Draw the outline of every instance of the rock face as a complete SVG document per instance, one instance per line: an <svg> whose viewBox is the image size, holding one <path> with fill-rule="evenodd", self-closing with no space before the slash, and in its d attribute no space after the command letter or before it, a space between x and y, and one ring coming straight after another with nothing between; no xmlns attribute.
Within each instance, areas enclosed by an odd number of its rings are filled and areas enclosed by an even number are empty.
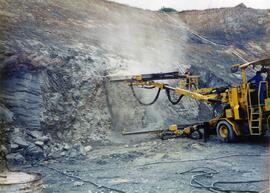
<svg viewBox="0 0 270 193"><path fill-rule="evenodd" d="M231 52L230 47L233 48L241 54L241 56L248 60L251 60L255 58L261 58L270 55L266 53L269 48L269 44L270 40L269 35L269 25L270 19L269 14L269 10L259 10L248 8L243 4L239 4L239 5L233 8L214 9L203 11L186 11L179 13L179 17L192 29L218 45L225 45L224 49Z"/></svg>
<svg viewBox="0 0 270 193"><path fill-rule="evenodd" d="M163 94L156 105L149 107L143 107L134 99L128 86L124 84L109 84L105 78L107 74L128 74L167 71L178 69L182 71L188 66L192 66L194 73L201 75L201 86L217 86L238 81L238 75L228 74L230 65L235 63L244 62L235 55L235 51L248 60L266 56L270 49L269 31L270 21L269 10L257 10L239 6L234 8L218 9L202 11L190 11L168 14L137 9L102 0L74 1L68 0L46 1L14 1L0 0L0 84L1 88L0 97L0 118L6 122L14 122L4 132L10 142L5 142L10 154L18 152L27 159L40 159L68 155L76 156L87 154L83 146L120 142L119 134L122 129L135 130L160 128L173 123L186 123L209 118L204 114L212 114L208 106L186 98L182 99L184 103L174 106L168 103ZM155 93L148 94L137 90L144 101L150 101ZM21 160L19 154L8 156L13 160ZM66 148L69 143L80 144ZM18 132L10 127L20 128Z"/></svg>
<svg viewBox="0 0 270 193"><path fill-rule="evenodd" d="M19 64L19 66L8 65L6 69L2 70L2 73L0 83L1 90L0 99L6 107L8 107L10 111L14 113L15 121L19 124L29 129L36 129L40 130L41 128L40 122L41 118L42 106L42 99L40 83L39 72L35 71L31 71L26 64Z"/></svg>

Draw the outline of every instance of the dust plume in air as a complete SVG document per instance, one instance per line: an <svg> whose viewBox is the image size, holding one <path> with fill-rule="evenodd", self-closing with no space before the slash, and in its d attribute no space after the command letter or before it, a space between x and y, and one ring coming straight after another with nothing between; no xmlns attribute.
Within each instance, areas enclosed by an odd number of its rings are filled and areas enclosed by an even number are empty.
<svg viewBox="0 0 270 193"><path fill-rule="evenodd" d="M108 73L120 75L129 75L149 73L166 72L182 70L187 66L183 62L185 57L184 46L182 43L186 41L186 36L185 31L174 25L172 25L170 19L164 14L157 12L149 14L145 11L138 11L138 14L120 13L112 16L112 22L107 24L106 29L109 29L98 35L103 48L114 54L108 59L109 63L109 69L114 69ZM142 106L137 103L127 85L122 84L114 85L109 87L110 99L110 103L114 126L120 129L133 127L133 130L140 130L144 128L160 128L168 125L168 119L172 119L169 112L165 110L168 106L168 102L166 96L162 92L157 102L153 106L147 107ZM156 90L151 90L135 89L140 99L145 102L152 101L156 94ZM179 25L183 24L179 19ZM118 65L115 69L113 65Z"/></svg>
<svg viewBox="0 0 270 193"><path fill-rule="evenodd" d="M158 12L149 14L145 11L139 11L139 14L122 13L118 15L114 15L112 19L112 23L108 23L104 32L104 33L99 34L99 39L103 46L112 53L121 57L122 60L120 65L122 69L117 69L114 73L120 72L118 73L130 74L164 72L178 70L179 66L183 63L185 56L183 45L179 42L184 42L186 39L186 35L184 30L179 30L179 26L172 25L171 19L166 15ZM180 20L179 21L179 25L184 25Z"/></svg>

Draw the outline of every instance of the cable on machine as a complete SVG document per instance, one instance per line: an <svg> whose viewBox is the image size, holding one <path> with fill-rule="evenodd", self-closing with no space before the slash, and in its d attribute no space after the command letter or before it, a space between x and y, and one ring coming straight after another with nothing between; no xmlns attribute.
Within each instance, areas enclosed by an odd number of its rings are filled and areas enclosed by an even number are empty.
<svg viewBox="0 0 270 193"><path fill-rule="evenodd" d="M173 101L171 96L170 89L165 89L166 93L167 96L169 101L174 105L178 104L180 102L184 95L180 95L178 99L175 101Z"/></svg>
<svg viewBox="0 0 270 193"><path fill-rule="evenodd" d="M144 106L149 106L155 103L159 97L161 89L162 88L159 88L157 93L154 99L154 100L149 103L145 103L140 100L138 96L137 96L132 83L130 85L133 95L135 98L139 103L140 104ZM142 87L145 88L152 89L155 87Z"/></svg>

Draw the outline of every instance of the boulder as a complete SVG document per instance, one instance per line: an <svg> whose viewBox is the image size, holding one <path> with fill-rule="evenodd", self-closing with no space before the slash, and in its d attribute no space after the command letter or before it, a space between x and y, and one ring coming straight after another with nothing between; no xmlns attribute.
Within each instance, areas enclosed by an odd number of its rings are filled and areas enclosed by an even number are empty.
<svg viewBox="0 0 270 193"><path fill-rule="evenodd" d="M63 152L58 151L55 151L51 152L48 156L51 158L56 159L61 157L64 155L60 154Z"/></svg>
<svg viewBox="0 0 270 193"><path fill-rule="evenodd" d="M44 143L43 141L35 141L35 144L38 146L43 147Z"/></svg>
<svg viewBox="0 0 270 193"><path fill-rule="evenodd" d="M76 144L75 143L70 151L70 152L69 156L73 158L76 157L82 156L86 156L86 152L84 147L81 145L83 144L77 143Z"/></svg>
<svg viewBox="0 0 270 193"><path fill-rule="evenodd" d="M34 144L30 144L27 148L24 149L24 153L25 159L31 161L36 160L40 160L44 159L45 155L44 157L44 153L42 149L42 148Z"/></svg>
<svg viewBox="0 0 270 193"><path fill-rule="evenodd" d="M62 133L58 131L56 134L56 135L59 139L63 139L63 137Z"/></svg>
<svg viewBox="0 0 270 193"><path fill-rule="evenodd" d="M64 150L68 151L69 149L70 151L70 147L71 148L69 144L64 144L63 149Z"/></svg>
<svg viewBox="0 0 270 193"><path fill-rule="evenodd" d="M6 158L9 164L10 163L15 165L18 164L23 164L25 162L25 158L19 153L10 153L12 154L8 154L6 157Z"/></svg>
<svg viewBox="0 0 270 193"><path fill-rule="evenodd" d="M43 136L42 133L43 132L37 131L33 130L35 131L31 131L27 134L34 138L38 139L42 137Z"/></svg>
<svg viewBox="0 0 270 193"><path fill-rule="evenodd" d="M13 142L18 145L20 146L18 147L24 148L28 146L29 145L27 141L23 138L20 136L16 136L18 137L13 138Z"/></svg>
<svg viewBox="0 0 270 193"><path fill-rule="evenodd" d="M45 143L46 143L51 139L47 136L43 135L44 134L40 131L38 131L34 130L36 131L31 131L27 134L39 141L41 141Z"/></svg>
<svg viewBox="0 0 270 193"><path fill-rule="evenodd" d="M47 136L43 136L37 139L41 141L45 143L46 143L50 141L50 138Z"/></svg>
<svg viewBox="0 0 270 193"><path fill-rule="evenodd" d="M19 149L19 145L15 143L11 143L10 146L10 151L13 152Z"/></svg>
<svg viewBox="0 0 270 193"><path fill-rule="evenodd" d="M87 146L83 148L86 150L84 151L88 152L92 150L93 149L92 146Z"/></svg>
<svg viewBox="0 0 270 193"><path fill-rule="evenodd" d="M82 144L78 143L80 144L76 144L74 145L74 149L76 149L78 151L79 155L85 156L86 154L86 152Z"/></svg>

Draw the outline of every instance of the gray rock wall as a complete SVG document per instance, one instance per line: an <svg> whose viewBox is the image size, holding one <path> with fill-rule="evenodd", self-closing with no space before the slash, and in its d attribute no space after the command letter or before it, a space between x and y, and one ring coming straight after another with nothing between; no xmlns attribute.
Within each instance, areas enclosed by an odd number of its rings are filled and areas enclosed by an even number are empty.
<svg viewBox="0 0 270 193"><path fill-rule="evenodd" d="M30 130L41 130L41 119L43 102L41 93L40 78L40 73L34 70L30 70L27 64L19 64L19 66L14 69L12 68L7 68L2 70L0 78L0 86L1 90L0 95L0 101L13 113L14 117L14 121L16 125L26 128Z"/></svg>

